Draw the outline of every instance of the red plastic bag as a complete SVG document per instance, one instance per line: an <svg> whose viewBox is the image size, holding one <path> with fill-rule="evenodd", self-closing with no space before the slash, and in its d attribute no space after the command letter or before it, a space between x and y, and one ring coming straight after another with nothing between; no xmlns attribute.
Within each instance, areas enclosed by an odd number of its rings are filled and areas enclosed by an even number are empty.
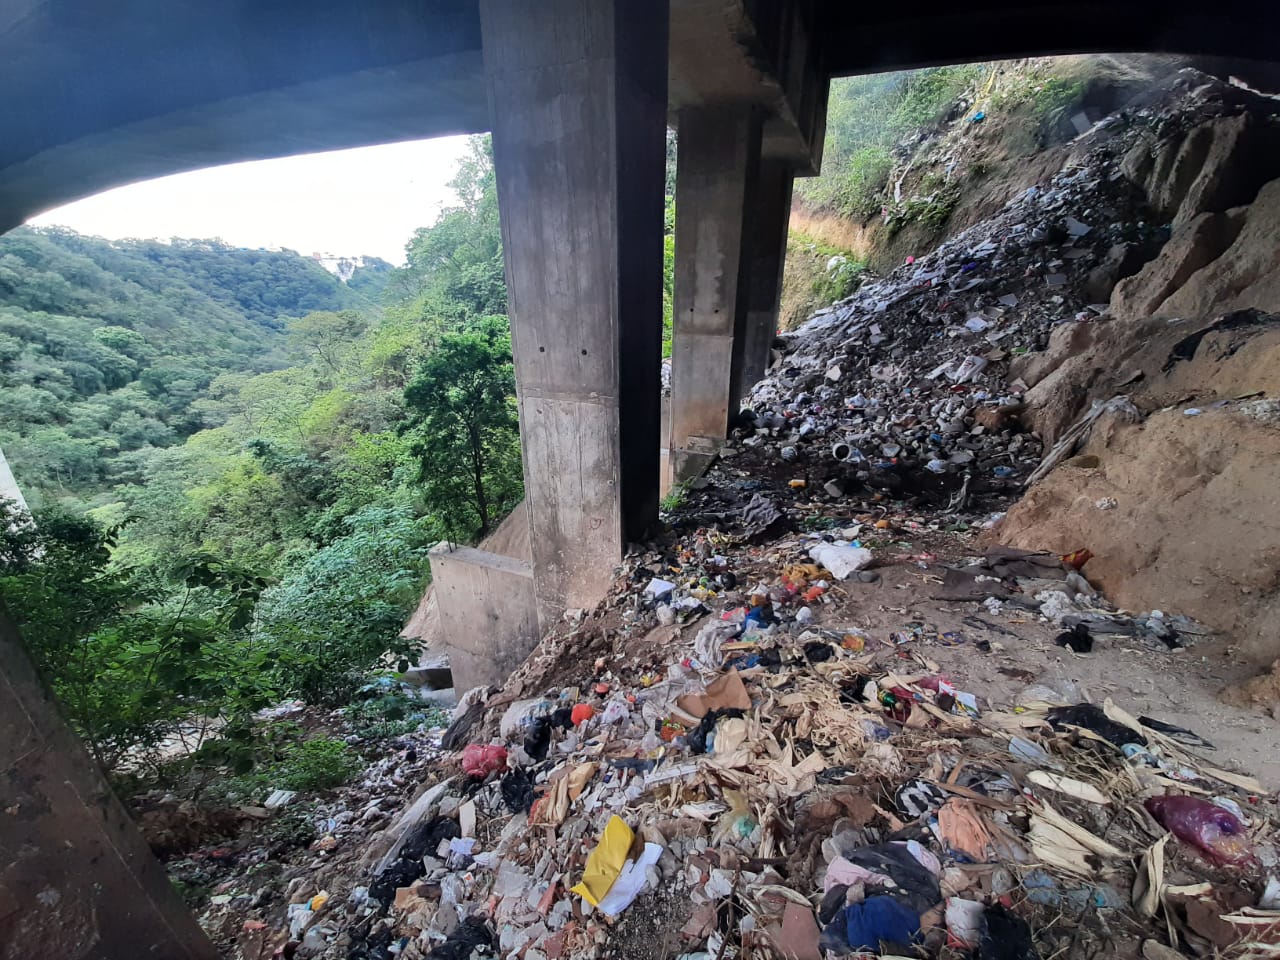
<svg viewBox="0 0 1280 960"><path fill-rule="evenodd" d="M508 754L506 748L498 745L488 745L472 744L464 747L462 759L462 767L465 774L472 777L483 778L495 771L505 770L507 763Z"/></svg>
<svg viewBox="0 0 1280 960"><path fill-rule="evenodd" d="M1251 856L1245 828L1230 811L1202 799L1188 796L1166 795L1148 799L1144 805L1155 819L1181 841L1192 846L1217 865L1248 860Z"/></svg>

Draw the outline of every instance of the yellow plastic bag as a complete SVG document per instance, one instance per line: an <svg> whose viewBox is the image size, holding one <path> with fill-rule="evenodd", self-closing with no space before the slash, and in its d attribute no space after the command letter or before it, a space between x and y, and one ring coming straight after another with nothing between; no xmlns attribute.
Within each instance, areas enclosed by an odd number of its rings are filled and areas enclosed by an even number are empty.
<svg viewBox="0 0 1280 960"><path fill-rule="evenodd" d="M581 883L571 888L571 892L577 893L594 906L599 906L600 902L609 891L621 872L634 839L633 831L622 819L614 814L607 824L595 849L589 854Z"/></svg>

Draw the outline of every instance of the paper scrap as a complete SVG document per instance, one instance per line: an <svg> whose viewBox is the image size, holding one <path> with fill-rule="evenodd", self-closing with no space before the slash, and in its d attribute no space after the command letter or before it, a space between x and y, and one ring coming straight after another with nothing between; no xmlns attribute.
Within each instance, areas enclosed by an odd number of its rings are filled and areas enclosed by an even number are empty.
<svg viewBox="0 0 1280 960"><path fill-rule="evenodd" d="M579 894L593 906L598 907L616 881L625 865L634 837L633 830L619 817L615 815L610 818L595 849L589 854L581 882L570 891Z"/></svg>

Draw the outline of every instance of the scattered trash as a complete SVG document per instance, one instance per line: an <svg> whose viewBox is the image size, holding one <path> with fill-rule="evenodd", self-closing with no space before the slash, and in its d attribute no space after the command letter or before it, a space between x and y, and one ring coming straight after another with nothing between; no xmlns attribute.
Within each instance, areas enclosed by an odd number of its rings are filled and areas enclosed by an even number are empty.
<svg viewBox="0 0 1280 960"><path fill-rule="evenodd" d="M506 769L508 754L505 747L498 745L483 745L473 744L467 746L463 751L462 764L463 770L469 777L482 778L486 777L491 773Z"/></svg>
<svg viewBox="0 0 1280 960"><path fill-rule="evenodd" d="M822 544L809 549L809 556L828 570L838 579L843 580L869 565L874 558L870 550L859 546L827 544Z"/></svg>
<svg viewBox="0 0 1280 960"><path fill-rule="evenodd" d="M1054 641L1056 645L1070 648L1073 652L1082 654L1092 652L1093 646L1093 638L1088 629L1083 623L1078 623L1070 630L1059 634Z"/></svg>
<svg viewBox="0 0 1280 960"><path fill-rule="evenodd" d="M294 800L297 795L295 791L276 789L267 797L263 805L267 810L275 810L285 806Z"/></svg>
<svg viewBox="0 0 1280 960"><path fill-rule="evenodd" d="M1089 703L1081 703L1074 705L1054 708L1047 713L1047 720L1057 728L1079 727L1087 730L1117 747L1122 747L1128 744L1148 745L1146 737L1136 730L1115 721L1108 716L1102 707Z"/></svg>
<svg viewBox="0 0 1280 960"><path fill-rule="evenodd" d="M1250 851L1245 828L1235 815L1219 806L1198 797L1171 795L1148 798L1143 805L1155 819L1181 841L1197 849L1213 862L1220 865L1250 859Z"/></svg>

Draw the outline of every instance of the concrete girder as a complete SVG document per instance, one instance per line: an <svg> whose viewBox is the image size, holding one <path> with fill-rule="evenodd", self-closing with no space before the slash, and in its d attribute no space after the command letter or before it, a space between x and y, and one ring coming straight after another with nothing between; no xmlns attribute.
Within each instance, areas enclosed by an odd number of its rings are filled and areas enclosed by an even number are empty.
<svg viewBox="0 0 1280 960"><path fill-rule="evenodd" d="M695 107L732 104L756 106L762 121L762 155L786 161L800 174L816 174L820 166L825 130L827 79L820 71L819 42L811 27L815 14L812 0L680 0L671 5L670 123L681 133L681 115Z"/></svg>

